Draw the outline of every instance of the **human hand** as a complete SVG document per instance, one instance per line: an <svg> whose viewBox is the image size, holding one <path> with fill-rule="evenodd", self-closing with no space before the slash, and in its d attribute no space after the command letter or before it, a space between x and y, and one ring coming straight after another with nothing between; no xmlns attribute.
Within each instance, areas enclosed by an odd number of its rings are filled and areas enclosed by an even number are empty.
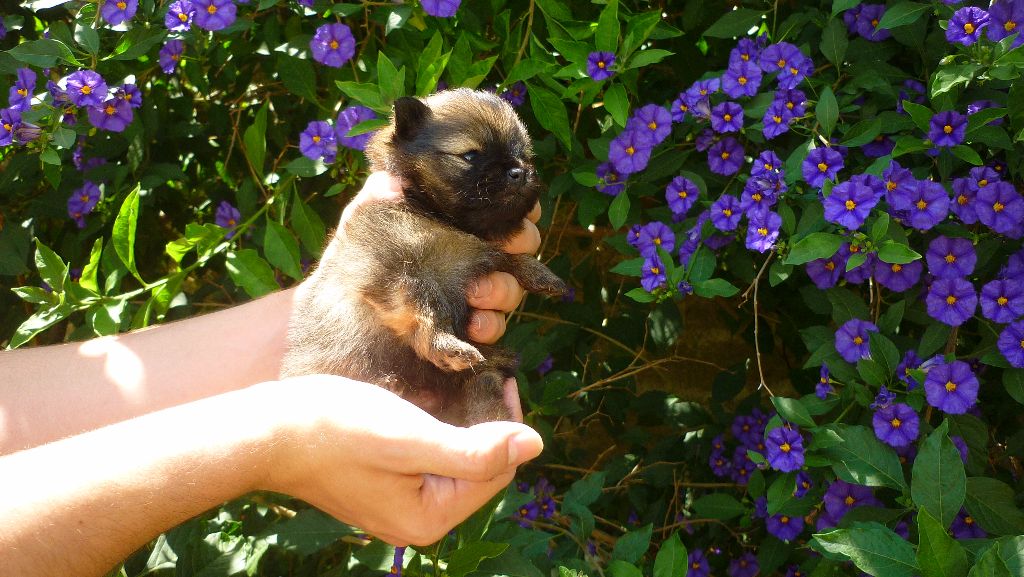
<svg viewBox="0 0 1024 577"><path fill-rule="evenodd" d="M334 376L312 375L256 387L284 420L272 449L271 470L263 488L295 496L330 514L396 546L430 544L440 539L510 483L518 465L537 456L543 448L540 436L530 428L517 422L488 422L464 429L440 422L411 403L379 387ZM518 408L518 397L511 380L505 397Z"/></svg>
<svg viewBox="0 0 1024 577"><path fill-rule="evenodd" d="M499 340L506 330L505 314L516 310L524 295L524 290L513 276L504 272L494 272L479 279L467 290L467 301L473 309L467 329L470 340L477 342L490 344ZM368 177L362 189L345 208L341 217L342 226L358 206L367 202L394 201L401 197L401 180L384 172L375 172ZM539 248L541 242L540 233L535 224L541 216L541 208L538 202L524 220L522 230L504 243L501 249L512 254L535 254Z"/></svg>

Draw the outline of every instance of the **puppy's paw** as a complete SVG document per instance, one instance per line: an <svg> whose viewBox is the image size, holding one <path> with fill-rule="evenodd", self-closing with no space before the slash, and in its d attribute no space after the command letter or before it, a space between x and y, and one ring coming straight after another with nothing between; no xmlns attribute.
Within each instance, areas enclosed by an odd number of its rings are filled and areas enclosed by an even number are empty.
<svg viewBox="0 0 1024 577"><path fill-rule="evenodd" d="M471 368L485 359L478 349L448 333L441 333L436 335L428 352L426 358L438 367L447 371L456 372Z"/></svg>

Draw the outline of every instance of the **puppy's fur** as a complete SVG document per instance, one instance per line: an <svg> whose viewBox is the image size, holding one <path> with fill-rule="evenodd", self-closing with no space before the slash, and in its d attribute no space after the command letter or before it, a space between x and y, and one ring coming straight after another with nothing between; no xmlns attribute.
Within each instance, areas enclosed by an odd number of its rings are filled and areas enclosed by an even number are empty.
<svg viewBox="0 0 1024 577"><path fill-rule="evenodd" d="M526 290L547 295L563 295L568 287L542 263L527 255L508 255L497 246L520 230L523 220L540 195L531 163L532 151L527 131L509 104L490 93L461 89L438 93L425 99L402 98L395 102L392 124L372 137L365 150L374 170L384 170L401 178L406 185L400 202L369 202L356 207L325 252L315 273L300 287L297 310L292 316L282 377L318 373L341 375L383 386L420 405L442 420L459 426L511 417L503 399L503 381L514 374L517 360L506 348L468 343L466 332L470 311L466 302L466 289L476 279L496 270L511 273Z"/></svg>

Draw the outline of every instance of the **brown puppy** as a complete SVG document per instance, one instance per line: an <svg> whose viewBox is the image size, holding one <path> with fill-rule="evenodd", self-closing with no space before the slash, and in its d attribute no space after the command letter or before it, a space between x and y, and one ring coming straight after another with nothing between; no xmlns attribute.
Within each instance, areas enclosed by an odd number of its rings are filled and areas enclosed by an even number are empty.
<svg viewBox="0 0 1024 577"><path fill-rule="evenodd" d="M502 395L503 381L515 373L515 354L501 347L467 343L466 330L470 312L465 295L470 282L495 270L511 273L526 290L552 296L565 294L567 285L534 257L504 253L496 247L521 229L522 222L539 197L528 134L511 106L492 93L460 89L435 94L425 99L401 98L395 102L393 121L370 140L366 151L373 170L384 170L403 179L403 198L398 202L373 202L358 206L337 233L313 275L300 288L289 331L289 346L282 369L282 377L316 373L336 374L377 384L416 402L444 421L463 426L511 417Z"/></svg>

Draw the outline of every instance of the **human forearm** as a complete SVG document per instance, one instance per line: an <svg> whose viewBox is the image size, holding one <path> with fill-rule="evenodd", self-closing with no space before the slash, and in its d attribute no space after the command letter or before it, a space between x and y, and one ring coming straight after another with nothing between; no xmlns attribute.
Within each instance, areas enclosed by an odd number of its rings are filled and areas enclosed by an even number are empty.
<svg viewBox="0 0 1024 577"><path fill-rule="evenodd" d="M0 454L27 448L154 411L278 377L294 290L285 290L230 309L131 333L79 343L0 353L0 440Z"/></svg>
<svg viewBox="0 0 1024 577"><path fill-rule="evenodd" d="M0 562L5 574L26 576L67 575L100 575L162 531L220 503L259 487L272 456L275 419L261 413L258 391L247 389L179 406L18 453L0 457L0 475L4 488L0 495ZM227 420L225 415L245 415Z"/></svg>

